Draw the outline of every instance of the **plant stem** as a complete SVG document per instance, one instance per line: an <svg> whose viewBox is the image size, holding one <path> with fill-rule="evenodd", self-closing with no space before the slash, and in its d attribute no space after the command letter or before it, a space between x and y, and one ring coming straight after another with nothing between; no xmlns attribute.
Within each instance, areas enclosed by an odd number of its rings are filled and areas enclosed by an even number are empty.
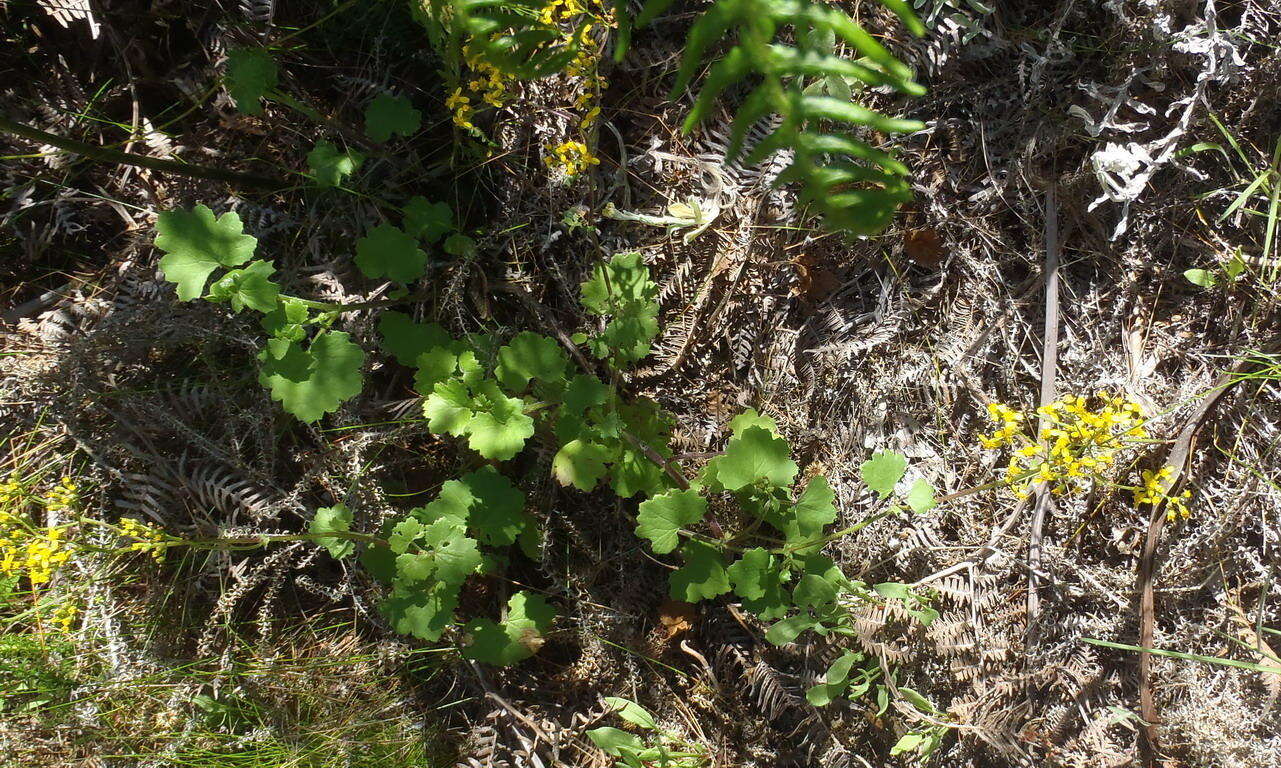
<svg viewBox="0 0 1281 768"><path fill-rule="evenodd" d="M87 158L94 161L134 166L161 172L244 185L258 188L276 190L290 187L290 183L283 180L240 173L219 168L191 164L129 153L83 142L43 131L27 125L13 121L0 114L0 130L34 141L43 143Z"/></svg>
<svg viewBox="0 0 1281 768"><path fill-rule="evenodd" d="M310 309L316 310L326 314L333 314L395 306L425 299L429 295L420 293L409 295L396 299L390 299L344 304L337 304L317 301L281 294L280 298L297 302Z"/></svg>

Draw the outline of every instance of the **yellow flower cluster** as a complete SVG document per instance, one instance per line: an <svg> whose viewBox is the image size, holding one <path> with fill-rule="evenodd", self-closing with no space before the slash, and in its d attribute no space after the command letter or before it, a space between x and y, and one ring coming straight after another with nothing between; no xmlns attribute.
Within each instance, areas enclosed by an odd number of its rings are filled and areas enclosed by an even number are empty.
<svg viewBox="0 0 1281 768"><path fill-rule="evenodd" d="M1014 441L1015 437L1022 432L1024 418L1023 414L1006 405L999 403L991 403L987 407L990 417L1001 425L991 435L979 435L980 442L984 448L991 449L999 448Z"/></svg>
<svg viewBox="0 0 1281 768"><path fill-rule="evenodd" d="M470 104L470 98L463 94L462 88L456 88L446 100L445 105L452 113L454 125L466 129L475 128L471 121L473 110Z"/></svg>
<svg viewBox="0 0 1281 768"><path fill-rule="evenodd" d="M77 604L71 600L67 600L59 605L50 619L52 624L60 630L65 633L70 631L79 613L79 608Z"/></svg>
<svg viewBox="0 0 1281 768"><path fill-rule="evenodd" d="M553 24L573 20L587 12L586 6L579 0L550 0L540 11L540 21L545 24Z"/></svg>
<svg viewBox="0 0 1281 768"><path fill-rule="evenodd" d="M599 164L599 159L594 156L584 142L570 140L553 147L548 146L548 154L543 158L550 168L561 171L566 177L574 177L586 171L592 166Z"/></svg>
<svg viewBox="0 0 1281 768"><path fill-rule="evenodd" d="M44 528L35 528L16 515L6 512L0 512L0 573L20 575L25 573L33 586L47 583L55 570L67 561L72 553L66 538L67 527L63 526Z"/></svg>
<svg viewBox="0 0 1281 768"><path fill-rule="evenodd" d="M446 106L452 113L453 121L456 126L469 130L475 127L472 121L476 109L482 104L497 108L505 107L509 84L513 80L478 53L473 52L466 57L468 67L474 75L468 82L466 91L461 87L456 88L446 100Z"/></svg>
<svg viewBox="0 0 1281 768"><path fill-rule="evenodd" d="M57 485L47 491L44 495L42 501L46 508L51 511L70 511L75 509L79 502L79 488L70 476L63 476Z"/></svg>
<svg viewBox="0 0 1281 768"><path fill-rule="evenodd" d="M0 509L6 509L21 504L25 495L25 488L22 482L18 479L17 475L12 475L10 478L0 483Z"/></svg>
<svg viewBox="0 0 1281 768"><path fill-rule="evenodd" d="M1163 466L1158 471L1146 470L1142 471L1142 484L1134 492L1135 505L1149 504L1154 506L1164 501L1166 505L1166 519L1172 522L1178 518L1186 519L1191 515L1187 503L1191 496L1191 490L1185 490L1181 493L1173 496L1168 494L1172 483L1172 472L1169 466Z"/></svg>
<svg viewBox="0 0 1281 768"><path fill-rule="evenodd" d="M471 89L478 94L483 102L495 108L500 108L504 106L507 93L507 84L511 80L495 67L482 60L477 60L471 66L480 76L471 80L469 84Z"/></svg>
<svg viewBox="0 0 1281 768"><path fill-rule="evenodd" d="M172 541L160 528L148 525L132 518L122 518L119 523L119 528L124 536L135 539L129 546L127 550L148 553L158 563L163 562L165 554Z"/></svg>
<svg viewBox="0 0 1281 768"><path fill-rule="evenodd" d="M1073 489L1080 489L1101 478L1102 471L1114 463L1118 452L1147 439L1146 420L1139 405L1120 396L1100 391L1095 395L1093 407L1089 398L1069 395L1036 410L1045 424L1034 442L1024 431L1025 415L1006 405L997 403L988 406L989 415L999 426L992 434L979 436L982 447L989 449L1014 448L1004 479L1020 498L1029 494L1033 483L1045 483L1053 493L1060 494Z"/></svg>

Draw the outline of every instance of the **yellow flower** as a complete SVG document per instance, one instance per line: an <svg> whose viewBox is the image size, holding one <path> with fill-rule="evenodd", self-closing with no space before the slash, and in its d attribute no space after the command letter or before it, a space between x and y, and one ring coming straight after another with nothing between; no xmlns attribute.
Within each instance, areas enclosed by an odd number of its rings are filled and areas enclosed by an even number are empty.
<svg viewBox="0 0 1281 768"><path fill-rule="evenodd" d="M25 544L25 561L21 565L21 569L25 571L32 585L36 586L49 582L54 572L70 558L71 552L65 540L65 529L60 527L45 529L41 535L33 535Z"/></svg>
<svg viewBox="0 0 1281 768"><path fill-rule="evenodd" d="M592 166L599 164L599 159L593 156L586 144L580 141L567 141L557 146L548 148L549 153L544 158L548 166L554 169L559 169L568 177L574 177L586 171Z"/></svg>
<svg viewBox="0 0 1281 768"><path fill-rule="evenodd" d="M119 523L119 528L124 536L137 540L129 545L128 550L149 553L157 563L162 562L168 547L173 545L176 540L170 537L160 528L148 525L132 518L122 518Z"/></svg>
<svg viewBox="0 0 1281 768"><path fill-rule="evenodd" d="M1119 395L1099 393L1094 396L1095 407L1088 398L1070 393L1035 410L1046 424L1038 431L1035 442L1023 431L1024 414L1003 403L992 403L987 406L988 415L1001 425L990 434L979 435L979 442L985 449L997 449L1008 446L1013 450L1005 478L1017 495L1025 495L1029 483L1045 483L1054 494L1088 487L1089 483L1101 479L1098 472L1116 461L1118 452L1147 437L1141 408ZM1033 469L1024 468L1021 461L1036 458Z"/></svg>
<svg viewBox="0 0 1281 768"><path fill-rule="evenodd" d="M79 607L73 602L69 600L59 605L51 618L51 623L61 631L65 633L70 631L79 613Z"/></svg>
<svg viewBox="0 0 1281 768"><path fill-rule="evenodd" d="M448 97L445 103L447 108L455 111L460 107L466 107L470 102L470 98L462 93L462 88L460 87L454 90L453 94Z"/></svg>
<svg viewBox="0 0 1281 768"><path fill-rule="evenodd" d="M15 474L8 479L0 484L0 508L5 508L18 505L23 501L25 494L25 487Z"/></svg>
<svg viewBox="0 0 1281 768"><path fill-rule="evenodd" d="M1163 466L1158 471L1143 470L1141 484L1134 492L1135 504L1140 506L1146 504L1155 506L1163 502L1166 504L1166 517L1169 522L1179 518L1187 518L1191 515L1187 503L1191 496L1191 490L1185 490L1181 493L1173 496L1168 494L1172 483L1172 472L1169 466Z"/></svg>
<svg viewBox="0 0 1281 768"><path fill-rule="evenodd" d="M77 484L68 476L64 476L56 486L46 492L42 500L47 509L51 511L58 511L71 510L79 503L79 494Z"/></svg>

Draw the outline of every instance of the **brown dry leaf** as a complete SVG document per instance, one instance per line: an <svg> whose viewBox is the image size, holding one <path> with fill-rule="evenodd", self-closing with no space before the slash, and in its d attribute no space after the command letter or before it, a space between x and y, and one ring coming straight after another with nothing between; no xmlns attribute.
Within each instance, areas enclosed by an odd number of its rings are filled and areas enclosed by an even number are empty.
<svg viewBox="0 0 1281 768"><path fill-rule="evenodd" d="M833 269L818 263L817 258L807 253L803 253L792 261L797 271L798 278L791 292L809 308L830 297L840 286L841 281Z"/></svg>
<svg viewBox="0 0 1281 768"><path fill-rule="evenodd" d="M665 599L659 607L659 620L666 634L668 640L685 633L692 629L695 615L693 605L689 603Z"/></svg>
<svg viewBox="0 0 1281 768"><path fill-rule="evenodd" d="M904 252L908 259L919 266L934 270L940 266L946 253L941 235L935 229L927 227L907 230L904 234Z"/></svg>
<svg viewBox="0 0 1281 768"><path fill-rule="evenodd" d="M525 647L531 654L536 654L544 644L545 638L535 630L526 628L516 642Z"/></svg>

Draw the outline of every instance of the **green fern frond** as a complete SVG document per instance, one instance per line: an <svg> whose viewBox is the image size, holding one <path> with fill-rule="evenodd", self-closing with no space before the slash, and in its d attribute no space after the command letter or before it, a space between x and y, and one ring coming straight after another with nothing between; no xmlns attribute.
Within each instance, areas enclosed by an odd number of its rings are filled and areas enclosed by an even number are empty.
<svg viewBox="0 0 1281 768"><path fill-rule="evenodd" d="M749 164L760 161L779 150L792 150L793 160L777 181L799 183L802 199L821 213L828 228L857 235L876 233L885 227L896 208L911 199L907 167L854 133L860 127L888 134L912 132L925 127L919 121L890 118L846 99L818 93L827 83L845 84L827 91L848 92L848 84L854 80L870 86L888 86L907 95L920 96L925 89L912 80L912 72L848 15L817 0L719 0L691 26L681 65L672 88L672 98L686 89L709 58L712 48L733 31L737 43L709 67L703 86L682 128L687 133L707 118L721 94L747 81L755 85L740 106L732 124L727 160L739 158L749 129L770 115L778 115L777 127L745 157ZM881 0L916 36L925 29L903 0ZM633 23L640 28L671 7L674 0L649 0ZM859 54L857 61L836 54L838 41Z"/></svg>

